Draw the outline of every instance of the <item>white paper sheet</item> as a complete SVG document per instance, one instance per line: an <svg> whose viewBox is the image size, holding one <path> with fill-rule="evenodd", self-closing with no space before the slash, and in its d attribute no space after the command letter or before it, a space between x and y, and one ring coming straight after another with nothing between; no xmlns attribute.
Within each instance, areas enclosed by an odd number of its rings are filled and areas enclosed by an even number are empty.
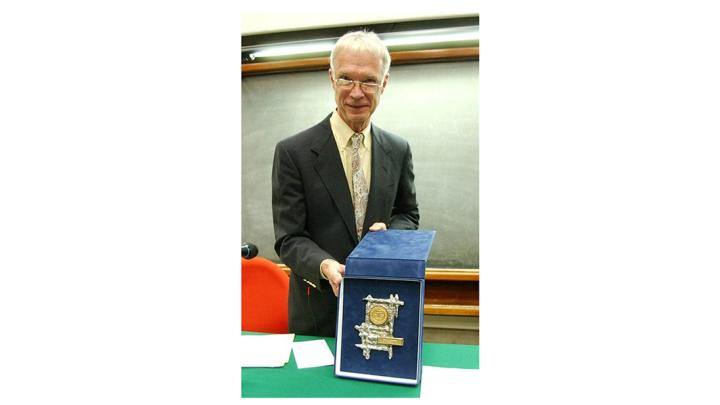
<svg viewBox="0 0 720 405"><path fill-rule="evenodd" d="M424 400L427 399L436 399L446 401L448 397L448 392L461 392L469 394L475 393L479 393L480 374L479 369L465 369L423 366L420 398Z"/></svg>
<svg viewBox="0 0 720 405"><path fill-rule="evenodd" d="M324 340L311 340L313 341L295 342L292 345L293 351L298 368L305 368L332 365L334 364L334 358L332 353Z"/></svg>
<svg viewBox="0 0 720 405"><path fill-rule="evenodd" d="M241 367L283 367L289 360L294 334L270 334L268 335L246 335L240 336Z"/></svg>

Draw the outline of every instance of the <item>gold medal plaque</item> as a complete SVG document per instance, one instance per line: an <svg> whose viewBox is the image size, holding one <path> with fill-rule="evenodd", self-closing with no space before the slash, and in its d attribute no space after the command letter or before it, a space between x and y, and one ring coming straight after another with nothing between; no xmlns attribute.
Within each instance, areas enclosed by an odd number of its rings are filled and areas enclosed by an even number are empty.
<svg viewBox="0 0 720 405"><path fill-rule="evenodd" d="M379 305L375 305L370 308L369 315L369 319L372 324L380 326L386 323L388 316L388 312L383 306Z"/></svg>
<svg viewBox="0 0 720 405"><path fill-rule="evenodd" d="M404 305L404 302L399 300L398 294L392 294L386 299L374 298L370 295L364 298L366 302L366 308L365 321L360 325L354 326L358 333L362 343L354 345L362 349L364 358L368 360L370 357L371 350L385 351L388 352L388 359L392 359L393 351L393 346L403 346L405 342L403 338L393 336L394 321L398 316L399 306Z"/></svg>

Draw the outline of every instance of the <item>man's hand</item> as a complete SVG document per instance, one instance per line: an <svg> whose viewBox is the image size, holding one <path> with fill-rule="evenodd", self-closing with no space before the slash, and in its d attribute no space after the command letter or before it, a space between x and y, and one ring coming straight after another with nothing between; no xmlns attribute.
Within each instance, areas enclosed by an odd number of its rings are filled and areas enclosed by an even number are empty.
<svg viewBox="0 0 720 405"><path fill-rule="evenodd" d="M337 297L339 293L339 288L345 272L345 266L332 259L327 259L322 262L321 266L321 270L323 274L329 282L333 290L334 295Z"/></svg>
<svg viewBox="0 0 720 405"><path fill-rule="evenodd" d="M387 230L387 227L385 223L379 222L377 222L375 223L369 227L369 231L376 231Z"/></svg>

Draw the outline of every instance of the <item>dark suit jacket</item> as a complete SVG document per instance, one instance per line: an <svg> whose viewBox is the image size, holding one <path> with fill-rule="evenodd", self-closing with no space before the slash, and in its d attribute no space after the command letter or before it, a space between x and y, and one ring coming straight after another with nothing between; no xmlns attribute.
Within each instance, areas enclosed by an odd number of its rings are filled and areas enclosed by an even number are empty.
<svg viewBox="0 0 720 405"><path fill-rule="evenodd" d="M327 280L321 279L320 264L324 259L333 258L342 264L358 243L351 194L331 128L329 115L320 123L276 144L272 175L272 203L275 238L275 249L281 260L291 269L289 299L289 333L321 336L335 336L337 301ZM409 144L401 138L372 125L372 174L363 233L367 233L369 226L376 222L384 222L392 229L418 229L419 215L415 192L412 159Z"/></svg>

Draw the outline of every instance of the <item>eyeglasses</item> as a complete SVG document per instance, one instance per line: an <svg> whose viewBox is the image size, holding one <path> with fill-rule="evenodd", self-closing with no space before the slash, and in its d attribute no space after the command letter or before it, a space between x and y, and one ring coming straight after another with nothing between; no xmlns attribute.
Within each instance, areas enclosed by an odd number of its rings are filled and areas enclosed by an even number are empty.
<svg viewBox="0 0 720 405"><path fill-rule="evenodd" d="M372 94L376 93L380 89L381 85L375 82L363 81L350 80L342 78L338 79L335 79L335 83L340 87L346 89L352 89L356 83L360 85L361 90L367 93Z"/></svg>

